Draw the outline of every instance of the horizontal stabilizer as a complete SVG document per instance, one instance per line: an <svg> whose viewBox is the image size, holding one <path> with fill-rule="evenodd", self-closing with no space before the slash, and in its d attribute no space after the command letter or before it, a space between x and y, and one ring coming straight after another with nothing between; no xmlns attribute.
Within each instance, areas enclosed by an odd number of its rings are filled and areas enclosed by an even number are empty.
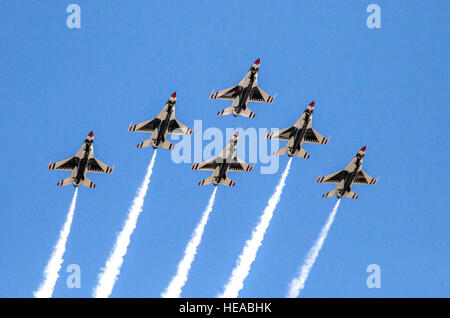
<svg viewBox="0 0 450 318"><path fill-rule="evenodd" d="M97 187L96 186L92 181L85 177L83 181L80 184L86 187L93 188Z"/></svg>
<svg viewBox="0 0 450 318"><path fill-rule="evenodd" d="M274 152L273 155L283 155L287 153L288 151L288 146L286 146Z"/></svg>
<svg viewBox="0 0 450 318"><path fill-rule="evenodd" d="M137 148L142 148L149 147L152 143L152 138L150 138L142 142L137 145Z"/></svg>
<svg viewBox="0 0 450 318"><path fill-rule="evenodd" d="M71 184L73 182L73 178L72 176L67 178L63 180L62 180L57 183L57 186L63 186Z"/></svg>
<svg viewBox="0 0 450 318"><path fill-rule="evenodd" d="M255 114L247 107L246 106L245 110L242 111L238 114L249 118L254 118L255 116Z"/></svg>
<svg viewBox="0 0 450 318"><path fill-rule="evenodd" d="M310 157L310 156L302 147L301 149L295 152L295 155L301 158L309 159Z"/></svg>
<svg viewBox="0 0 450 318"><path fill-rule="evenodd" d="M163 141L165 142L160 143L160 147L171 150L174 149L173 143L172 145L168 140Z"/></svg>
<svg viewBox="0 0 450 318"><path fill-rule="evenodd" d="M336 189L334 190L333 190L322 195L323 198L326 198L336 195L336 191L337 193Z"/></svg>
<svg viewBox="0 0 450 318"><path fill-rule="evenodd" d="M218 112L217 115L221 116L224 115L228 115L232 113L233 111L234 106L230 106L230 107L224 109Z"/></svg>
<svg viewBox="0 0 450 318"><path fill-rule="evenodd" d="M225 179L221 180L220 184L233 187L234 185L235 187L235 182L233 182L230 178L226 177Z"/></svg>
<svg viewBox="0 0 450 318"><path fill-rule="evenodd" d="M356 199L359 197L355 192L351 191L347 192L344 195L344 196L349 198Z"/></svg>
<svg viewBox="0 0 450 318"><path fill-rule="evenodd" d="M198 185L203 186L201 185L206 185L210 184L213 180L213 176L209 177L199 182Z"/></svg>

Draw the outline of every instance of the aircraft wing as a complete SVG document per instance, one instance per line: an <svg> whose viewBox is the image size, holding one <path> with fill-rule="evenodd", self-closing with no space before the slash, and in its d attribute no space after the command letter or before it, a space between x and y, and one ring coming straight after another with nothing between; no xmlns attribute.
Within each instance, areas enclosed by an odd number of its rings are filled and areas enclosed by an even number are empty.
<svg viewBox="0 0 450 318"><path fill-rule="evenodd" d="M197 164L192 165L191 170L215 170L215 169L219 164L216 160L216 158L214 158Z"/></svg>
<svg viewBox="0 0 450 318"><path fill-rule="evenodd" d="M373 178L361 170L360 170L355 177L355 178L353 181L353 183L360 184L368 184L372 185L377 183L378 179L379 178L375 179Z"/></svg>
<svg viewBox="0 0 450 318"><path fill-rule="evenodd" d="M238 85L216 92L212 92L210 96L210 99L219 99L230 100L234 99L239 96L240 92L242 88Z"/></svg>
<svg viewBox="0 0 450 318"><path fill-rule="evenodd" d="M257 102L272 103L275 97L273 97L268 94L258 87L254 86L250 92L249 101L253 102Z"/></svg>
<svg viewBox="0 0 450 318"><path fill-rule="evenodd" d="M192 130L175 119L173 119L172 121L171 119L168 129L168 133L172 134L183 135L190 135L192 134Z"/></svg>
<svg viewBox="0 0 450 318"><path fill-rule="evenodd" d="M347 176L349 172L345 170L344 170L337 172L323 177L319 177L316 181L316 182L321 183L338 183L347 177Z"/></svg>
<svg viewBox="0 0 450 318"><path fill-rule="evenodd" d="M148 120L135 125L130 125L129 129L127 130L131 131L146 132L151 133L155 131L158 128L161 121L161 119L157 118L153 118L155 119Z"/></svg>
<svg viewBox="0 0 450 318"><path fill-rule="evenodd" d="M268 133L265 138L272 139L289 140L295 133L297 129L296 127L292 126L291 127L280 130L272 133Z"/></svg>
<svg viewBox="0 0 450 318"><path fill-rule="evenodd" d="M73 157L71 157L64 160L49 164L48 169L55 170L64 170L71 171L75 169L78 166L79 160L80 159L75 156Z"/></svg>
<svg viewBox="0 0 450 318"><path fill-rule="evenodd" d="M325 138L319 133L313 129L312 128L308 128L306 131L304 139L305 142L310 143L328 144L328 139Z"/></svg>
<svg viewBox="0 0 450 318"><path fill-rule="evenodd" d="M244 171L248 172L252 171L253 167L254 166L251 166L242 160L238 158L236 158L236 160L232 162L229 166L229 170L236 171Z"/></svg>
<svg viewBox="0 0 450 318"><path fill-rule="evenodd" d="M105 173L112 173L113 169L99 160L95 158L91 158L88 162L87 169L88 172Z"/></svg>

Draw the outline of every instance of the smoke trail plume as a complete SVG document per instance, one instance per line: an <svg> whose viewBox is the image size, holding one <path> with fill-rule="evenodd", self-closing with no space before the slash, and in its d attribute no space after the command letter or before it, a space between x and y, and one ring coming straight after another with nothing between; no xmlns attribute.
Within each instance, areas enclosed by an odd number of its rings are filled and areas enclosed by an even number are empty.
<svg viewBox="0 0 450 318"><path fill-rule="evenodd" d="M132 205L129 210L127 218L121 231L117 237L114 247L106 263L98 277L98 282L93 292L93 296L97 298L105 298L109 297L120 272L124 257L127 252L127 249L130 242L130 238L136 226L140 214L142 210L150 179L155 161L157 151L155 150L143 181L137 192L137 194L133 201Z"/></svg>
<svg viewBox="0 0 450 318"><path fill-rule="evenodd" d="M308 253L305 260L303 265L300 270L297 277L296 277L291 281L287 297L292 298L296 298L304 287L305 283L312 268L317 258L325 240L327 236L329 230L333 222L338 209L340 202L339 198L321 231L319 236L315 243Z"/></svg>
<svg viewBox="0 0 450 318"><path fill-rule="evenodd" d="M78 188L76 188L73 197L66 220L60 233L58 241L55 246L44 272L44 279L40 285L37 291L34 292L34 297L39 298L48 298L52 297L52 296L56 282L59 276L59 271L61 268L63 261L63 257L66 248L66 244L70 231L77 200L78 192Z"/></svg>
<svg viewBox="0 0 450 318"><path fill-rule="evenodd" d="M201 241L204 230L210 214L212 210L215 199L215 196L217 191L217 187L215 187L200 221L197 226L191 238L191 239L186 247L184 255L177 268L177 272L166 289L161 295L164 298L180 298L182 289L187 281L190 268L197 252L197 249Z"/></svg>
<svg viewBox="0 0 450 318"><path fill-rule="evenodd" d="M275 191L269 200L267 205L262 215L258 224L253 231L251 238L247 241L234 269L233 270L228 282L224 287L224 291L217 297L226 298L237 298L240 290L243 288L243 282L248 275L252 264L256 257L257 252L262 243L266 231L269 225L275 209L280 199L291 164L292 158L290 158L277 186Z"/></svg>

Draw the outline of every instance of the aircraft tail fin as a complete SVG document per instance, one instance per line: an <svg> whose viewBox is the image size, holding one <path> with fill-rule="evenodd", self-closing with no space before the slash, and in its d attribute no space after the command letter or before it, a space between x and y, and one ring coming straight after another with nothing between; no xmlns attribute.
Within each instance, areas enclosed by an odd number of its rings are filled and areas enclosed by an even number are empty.
<svg viewBox="0 0 450 318"><path fill-rule="evenodd" d="M62 180L57 183L57 186L63 186L71 184L73 182L73 178L72 176L67 178L63 180Z"/></svg>
<svg viewBox="0 0 450 318"><path fill-rule="evenodd" d="M213 180L213 176L209 177L199 182L198 185L203 186L201 185L206 185L210 184Z"/></svg>
<svg viewBox="0 0 450 318"><path fill-rule="evenodd" d="M92 181L85 177L83 181L81 181L80 185L82 185L86 187L93 188L97 187L96 186Z"/></svg>

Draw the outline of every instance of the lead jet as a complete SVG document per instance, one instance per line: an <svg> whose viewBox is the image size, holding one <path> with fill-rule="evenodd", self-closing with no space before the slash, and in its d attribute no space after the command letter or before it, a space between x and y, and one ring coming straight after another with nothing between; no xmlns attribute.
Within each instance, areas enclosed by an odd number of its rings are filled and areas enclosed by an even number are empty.
<svg viewBox="0 0 450 318"><path fill-rule="evenodd" d="M253 64L245 76L238 85L216 92L213 91L210 96L210 99L215 99L234 100L231 106L217 113L217 115L228 115L232 113L235 117L239 115L245 116L253 119L255 115L247 106L248 102L257 102L272 103L275 98L269 95L257 86L258 76L258 72L260 64L260 59L257 59Z"/></svg>
<svg viewBox="0 0 450 318"><path fill-rule="evenodd" d="M235 183L231 179L227 177L227 171L244 171L248 172L252 171L253 167L243 161L236 156L236 147L238 139L239 134L240 133L236 132L228 143L225 148L218 157L196 164L192 165L191 170L209 170L213 171L213 175L210 177L199 182L198 185L206 185L212 182L214 186L218 186L220 184L228 186L235 186Z"/></svg>
<svg viewBox="0 0 450 318"><path fill-rule="evenodd" d="M287 153L289 157L296 155L299 157L308 159L310 156L302 147L303 142L310 143L327 144L329 140L325 138L319 133L312 128L312 117L314 109L314 100L307 107L301 117L297 120L293 126L280 130L276 132L267 134L265 138L272 139L288 140L288 145L273 153L276 155L282 155Z"/></svg>
<svg viewBox="0 0 450 318"><path fill-rule="evenodd" d="M87 172L108 173L112 173L114 168L115 167L110 167L94 157L93 143L94 141L94 133L91 131L86 138L82 146L74 156L64 160L49 164L48 169L55 170L63 170L72 171L72 175L69 177L57 183L58 186L63 186L72 183L76 187L82 185L91 188L95 188L96 185L86 177Z"/></svg>
<svg viewBox="0 0 450 318"><path fill-rule="evenodd" d="M368 184L372 185L376 184L379 178L375 179L370 176L362 171L362 166L363 160L366 150L366 145L359 150L353 159L347 167L343 170L327 176L323 177L319 177L315 182L322 183L336 183L337 185L336 189L332 191L326 193L321 197L326 198L335 195L340 199L344 196L350 198L357 199L358 195L351 190L351 184Z"/></svg>
<svg viewBox="0 0 450 318"><path fill-rule="evenodd" d="M166 138L168 134L191 135L193 131L175 119L176 92L174 92L170 97L159 114L153 119L134 125L130 125L128 130L141 132L152 133L152 137L142 142L137 145L138 148L147 147L151 145L155 149L161 147L172 150L174 147Z"/></svg>

